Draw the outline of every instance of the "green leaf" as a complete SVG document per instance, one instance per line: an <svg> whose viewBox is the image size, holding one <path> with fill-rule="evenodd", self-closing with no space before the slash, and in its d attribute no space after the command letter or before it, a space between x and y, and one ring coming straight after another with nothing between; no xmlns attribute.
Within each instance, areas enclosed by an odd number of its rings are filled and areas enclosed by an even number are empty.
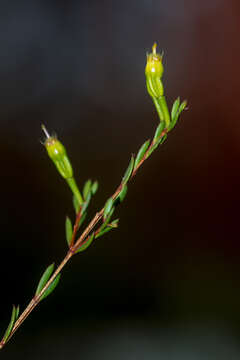
<svg viewBox="0 0 240 360"><path fill-rule="evenodd" d="M163 121L161 121L156 130L154 136L154 143L161 135L161 134L163 131L165 127L165 122Z"/></svg>
<svg viewBox="0 0 240 360"><path fill-rule="evenodd" d="M72 238L73 230L71 221L69 217L67 215L65 223L65 229L66 239L69 246L70 246L70 245Z"/></svg>
<svg viewBox="0 0 240 360"><path fill-rule="evenodd" d="M162 140L162 138L159 138L151 148L148 153L147 158L152 154L154 150L158 147Z"/></svg>
<svg viewBox="0 0 240 360"><path fill-rule="evenodd" d="M106 233L110 231L111 229L112 231L112 227L110 227L106 226L105 228L96 235L96 239L102 236Z"/></svg>
<svg viewBox="0 0 240 360"><path fill-rule="evenodd" d="M132 173L134 165L134 157L132 156L128 167L126 171L122 180L122 184L124 184L125 185L128 181Z"/></svg>
<svg viewBox="0 0 240 360"><path fill-rule="evenodd" d="M15 322L17 320L19 316L19 311L20 309L19 304L16 309L15 318Z"/></svg>
<svg viewBox="0 0 240 360"><path fill-rule="evenodd" d="M119 219L116 219L109 224L107 225L111 228L117 228L118 227Z"/></svg>
<svg viewBox="0 0 240 360"><path fill-rule="evenodd" d="M171 121L174 121L176 114L177 114L180 103L180 98L178 97L174 102L172 107L171 114Z"/></svg>
<svg viewBox="0 0 240 360"><path fill-rule="evenodd" d="M76 252L76 253L84 251L89 247L94 239L95 235L94 232L90 235L89 239L84 242Z"/></svg>
<svg viewBox="0 0 240 360"><path fill-rule="evenodd" d="M78 214L80 210L81 206L78 201L78 200L74 194L73 199L73 204L75 211L76 214Z"/></svg>
<svg viewBox="0 0 240 360"><path fill-rule="evenodd" d="M98 183L99 182L95 181L92 186L91 191L94 196L97 191L98 189Z"/></svg>
<svg viewBox="0 0 240 360"><path fill-rule="evenodd" d="M41 291L44 287L48 281L53 272L54 268L54 263L50 264L52 265L49 265L45 271L40 279L40 281L39 281L37 289L35 293L35 296L37 296Z"/></svg>
<svg viewBox="0 0 240 360"><path fill-rule="evenodd" d="M150 142L150 140L147 140L141 147L139 150L135 160L134 169L136 169L136 168L140 162L143 158L149 146Z"/></svg>
<svg viewBox="0 0 240 360"><path fill-rule="evenodd" d="M123 185L123 187L117 198L118 199L120 200L120 203L123 201L127 193L128 188L126 184L124 187Z"/></svg>
<svg viewBox="0 0 240 360"><path fill-rule="evenodd" d="M90 179L86 181L84 186L83 189L83 196L86 201L88 195L91 190L91 187L92 183Z"/></svg>
<svg viewBox="0 0 240 360"><path fill-rule="evenodd" d="M171 122L169 127L169 131L173 129L175 126L178 120L179 116L184 109L185 109L187 105L187 101L185 101L187 100L183 101L179 107L174 119Z"/></svg>
<svg viewBox="0 0 240 360"><path fill-rule="evenodd" d="M85 220L87 215L87 211L86 211L82 214L81 218L79 222L78 229L79 229L81 225L82 225Z"/></svg>
<svg viewBox="0 0 240 360"><path fill-rule="evenodd" d="M3 342L5 342L8 338L11 332L15 322L16 316L16 309L14 305L13 306L11 317L11 319L5 333L3 338Z"/></svg>
<svg viewBox="0 0 240 360"><path fill-rule="evenodd" d="M179 108L179 116L181 112L186 108L187 104L187 100L184 100L181 104Z"/></svg>
<svg viewBox="0 0 240 360"><path fill-rule="evenodd" d="M160 143L158 144L163 144L167 138L167 134L165 134L161 139Z"/></svg>
<svg viewBox="0 0 240 360"><path fill-rule="evenodd" d="M83 215L85 213L87 208L88 208L91 198L92 195L91 192L89 192L85 201L82 206L82 210L81 211Z"/></svg>
<svg viewBox="0 0 240 360"><path fill-rule="evenodd" d="M105 227L109 222L115 210L115 207L113 206L106 218L105 220L104 218L104 222L101 227Z"/></svg>
<svg viewBox="0 0 240 360"><path fill-rule="evenodd" d="M107 201L104 208L104 213L103 217L105 220L112 209L113 207L114 201L111 196Z"/></svg>
<svg viewBox="0 0 240 360"><path fill-rule="evenodd" d="M107 225L106 224L106 228L105 226L104 229L99 232L95 237L96 239L100 237L111 230L118 227L118 225L119 219L114 220L112 223L111 223Z"/></svg>
<svg viewBox="0 0 240 360"><path fill-rule="evenodd" d="M54 280L49 286L41 297L40 301L41 299L41 301L51 294L54 290L58 284L61 276L61 274L59 273Z"/></svg>
<svg viewBox="0 0 240 360"><path fill-rule="evenodd" d="M111 218L115 210L115 207L113 206L106 218L104 220L102 225L100 226L99 231L100 232L108 225Z"/></svg>

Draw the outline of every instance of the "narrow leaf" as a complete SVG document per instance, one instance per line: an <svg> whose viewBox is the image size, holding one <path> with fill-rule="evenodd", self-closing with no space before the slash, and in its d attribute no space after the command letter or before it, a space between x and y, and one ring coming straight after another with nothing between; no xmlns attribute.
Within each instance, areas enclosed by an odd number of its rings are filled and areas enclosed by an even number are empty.
<svg viewBox="0 0 240 360"><path fill-rule="evenodd" d="M49 286L43 294L40 300L42 301L44 299L53 292L57 285L58 285L60 278L61 274L59 273L54 280Z"/></svg>
<svg viewBox="0 0 240 360"><path fill-rule="evenodd" d="M118 227L119 219L116 219L109 224L107 225L111 228L117 228Z"/></svg>
<svg viewBox="0 0 240 360"><path fill-rule="evenodd" d="M174 102L172 107L171 114L171 121L174 121L176 114L177 114L180 103L180 98L178 97Z"/></svg>
<svg viewBox="0 0 240 360"><path fill-rule="evenodd" d="M126 184L122 189L120 193L119 194L117 199L121 200L119 201L122 202L123 201L127 193L128 188Z"/></svg>
<svg viewBox="0 0 240 360"><path fill-rule="evenodd" d="M76 253L84 251L89 247L94 239L95 236L93 235L95 235L94 232L93 232L89 238L89 239L84 242L76 252Z"/></svg>
<svg viewBox="0 0 240 360"><path fill-rule="evenodd" d="M134 164L134 157L132 156L128 167L126 171L122 180L122 183L125 185L128 181L132 173Z"/></svg>
<svg viewBox="0 0 240 360"><path fill-rule="evenodd" d="M163 121L161 121L156 130L154 136L154 143L161 135L161 134L163 131L165 127L165 122Z"/></svg>
<svg viewBox="0 0 240 360"><path fill-rule="evenodd" d="M87 211L86 211L82 214L81 218L79 222L78 229L79 229L81 225L82 225L85 220L87 215Z"/></svg>
<svg viewBox="0 0 240 360"><path fill-rule="evenodd" d="M112 227L106 226L105 228L96 235L96 239L102 236L106 233L110 231L111 229L112 231Z"/></svg>
<svg viewBox="0 0 240 360"><path fill-rule="evenodd" d="M92 186L91 191L94 196L97 191L98 189L98 183L99 182L95 181Z"/></svg>
<svg viewBox="0 0 240 360"><path fill-rule="evenodd" d="M49 265L43 274L39 282L37 289L35 293L35 296L37 296L41 291L44 287L48 281L53 272L54 268L54 263L50 264L52 265Z"/></svg>
<svg viewBox="0 0 240 360"><path fill-rule="evenodd" d="M79 203L76 197L74 195L73 197L73 204L75 211L76 214L78 214L80 210L81 205Z"/></svg>
<svg viewBox="0 0 240 360"><path fill-rule="evenodd" d="M15 317L15 321L18 319L20 307L19 308L19 304L16 309Z"/></svg>
<svg viewBox="0 0 240 360"><path fill-rule="evenodd" d="M116 207L113 207L108 215L101 226L100 225L99 232L100 232L108 225L111 218L114 212L115 208Z"/></svg>
<svg viewBox="0 0 240 360"><path fill-rule="evenodd" d="M119 219L114 220L112 223L109 224L95 236L96 239L100 237L111 230L118 227L118 225Z"/></svg>
<svg viewBox="0 0 240 360"><path fill-rule="evenodd" d="M148 153L147 156L147 158L152 154L154 150L158 147L162 140L162 138L159 138L151 148Z"/></svg>
<svg viewBox="0 0 240 360"><path fill-rule="evenodd" d="M186 108L187 104L187 100L184 100L181 104L179 108L179 114Z"/></svg>
<svg viewBox="0 0 240 360"><path fill-rule="evenodd" d="M160 143L158 144L163 144L167 138L167 134L165 134L161 139Z"/></svg>
<svg viewBox="0 0 240 360"><path fill-rule="evenodd" d="M115 207L113 206L106 218L105 218L103 223L101 227L99 228L102 229L109 223L109 222L115 210Z"/></svg>
<svg viewBox="0 0 240 360"><path fill-rule="evenodd" d="M8 338L11 332L15 322L16 316L16 309L14 305L13 306L11 317L11 319L9 324L7 328L3 338L3 342L5 342Z"/></svg>
<svg viewBox="0 0 240 360"><path fill-rule="evenodd" d="M178 120L179 116L184 109L186 108L187 103L186 99L185 101L183 101L179 107L174 119L171 122L169 127L169 131L173 129L175 126Z"/></svg>
<svg viewBox="0 0 240 360"><path fill-rule="evenodd" d="M66 239L69 246L70 246L70 245L72 238L73 230L71 221L69 217L67 215L65 223L65 227Z"/></svg>
<svg viewBox="0 0 240 360"><path fill-rule="evenodd" d="M90 179L86 181L84 186L83 189L83 196L86 201L88 194L91 189L91 187L92 183Z"/></svg>
<svg viewBox="0 0 240 360"><path fill-rule="evenodd" d="M91 194L92 196L91 192L89 192L85 201L82 206L82 211L81 209L83 215L85 213L87 208L88 208L91 198Z"/></svg>
<svg viewBox="0 0 240 360"><path fill-rule="evenodd" d="M103 214L104 219L106 219L111 210L112 210L114 201L111 196L107 201L104 208L104 216Z"/></svg>
<svg viewBox="0 0 240 360"><path fill-rule="evenodd" d="M144 156L149 146L150 140L147 140L141 147L139 150L135 160L134 169L136 168Z"/></svg>

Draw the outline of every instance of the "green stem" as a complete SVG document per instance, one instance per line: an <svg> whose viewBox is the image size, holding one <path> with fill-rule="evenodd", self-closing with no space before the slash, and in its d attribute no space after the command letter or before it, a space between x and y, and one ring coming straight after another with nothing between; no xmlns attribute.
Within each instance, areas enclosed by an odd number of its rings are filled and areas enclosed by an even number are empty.
<svg viewBox="0 0 240 360"><path fill-rule="evenodd" d="M83 202L83 199L76 183L74 178L72 177L70 178L66 178L66 180L74 195L77 199L79 203L80 206Z"/></svg>
<svg viewBox="0 0 240 360"><path fill-rule="evenodd" d="M170 116L166 101L165 96L162 96L158 98L154 98L153 96L153 101L159 116L161 121L165 121L166 127L167 129L170 124Z"/></svg>
<svg viewBox="0 0 240 360"><path fill-rule="evenodd" d="M158 98L152 97L153 101L159 117L160 119L160 121L164 121L164 115L162 111L162 109L158 101Z"/></svg>

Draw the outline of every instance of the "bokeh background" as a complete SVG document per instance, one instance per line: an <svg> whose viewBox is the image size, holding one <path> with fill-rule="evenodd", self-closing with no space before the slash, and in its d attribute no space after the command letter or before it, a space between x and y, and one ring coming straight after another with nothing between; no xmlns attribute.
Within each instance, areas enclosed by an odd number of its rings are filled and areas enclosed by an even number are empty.
<svg viewBox="0 0 240 360"><path fill-rule="evenodd" d="M70 0L2 1L0 5L0 79L1 233L0 251L1 295L0 325L2 333L8 323L13 303L25 307L32 296L41 273L53 261L59 264L66 251L64 224L66 214L73 216L70 192L48 158L42 145L41 122L51 131L56 133L68 149L80 187L89 178L99 180L100 187L89 215L100 209L119 184L130 157L153 134L158 122L151 100L146 92L144 72L146 55L155 40L164 52L164 84L169 105L178 95L189 100L189 108L164 145L149 159L131 184L127 198L117 212L120 222L119 229L108 234L71 262L64 270L60 284L53 294L35 310L2 352L3 359L117 359L185 359L240 359L240 274L239 217L240 181L239 162L240 146L239 105L240 55L239 39L240 23L240 4L238 0L167 0L78 1Z"/></svg>

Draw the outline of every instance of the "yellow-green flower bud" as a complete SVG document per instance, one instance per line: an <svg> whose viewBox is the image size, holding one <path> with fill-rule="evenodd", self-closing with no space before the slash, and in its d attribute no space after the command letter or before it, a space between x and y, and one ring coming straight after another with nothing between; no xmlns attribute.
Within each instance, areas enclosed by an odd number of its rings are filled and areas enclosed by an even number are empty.
<svg viewBox="0 0 240 360"><path fill-rule="evenodd" d="M49 156L54 163L62 177L66 179L74 177L73 176L73 172L72 167L67 155L66 150L62 143L55 137L57 136L50 136L47 131L44 125L42 125L42 128L46 136L46 139L44 145L47 151Z"/></svg>
<svg viewBox="0 0 240 360"><path fill-rule="evenodd" d="M162 63L162 57L160 54L156 53L156 50L157 44L155 43L152 48L152 53L148 54L147 55L147 62L145 70L147 89L151 97L158 98L161 96L163 96L164 92L163 83L162 85L161 79L164 69Z"/></svg>

